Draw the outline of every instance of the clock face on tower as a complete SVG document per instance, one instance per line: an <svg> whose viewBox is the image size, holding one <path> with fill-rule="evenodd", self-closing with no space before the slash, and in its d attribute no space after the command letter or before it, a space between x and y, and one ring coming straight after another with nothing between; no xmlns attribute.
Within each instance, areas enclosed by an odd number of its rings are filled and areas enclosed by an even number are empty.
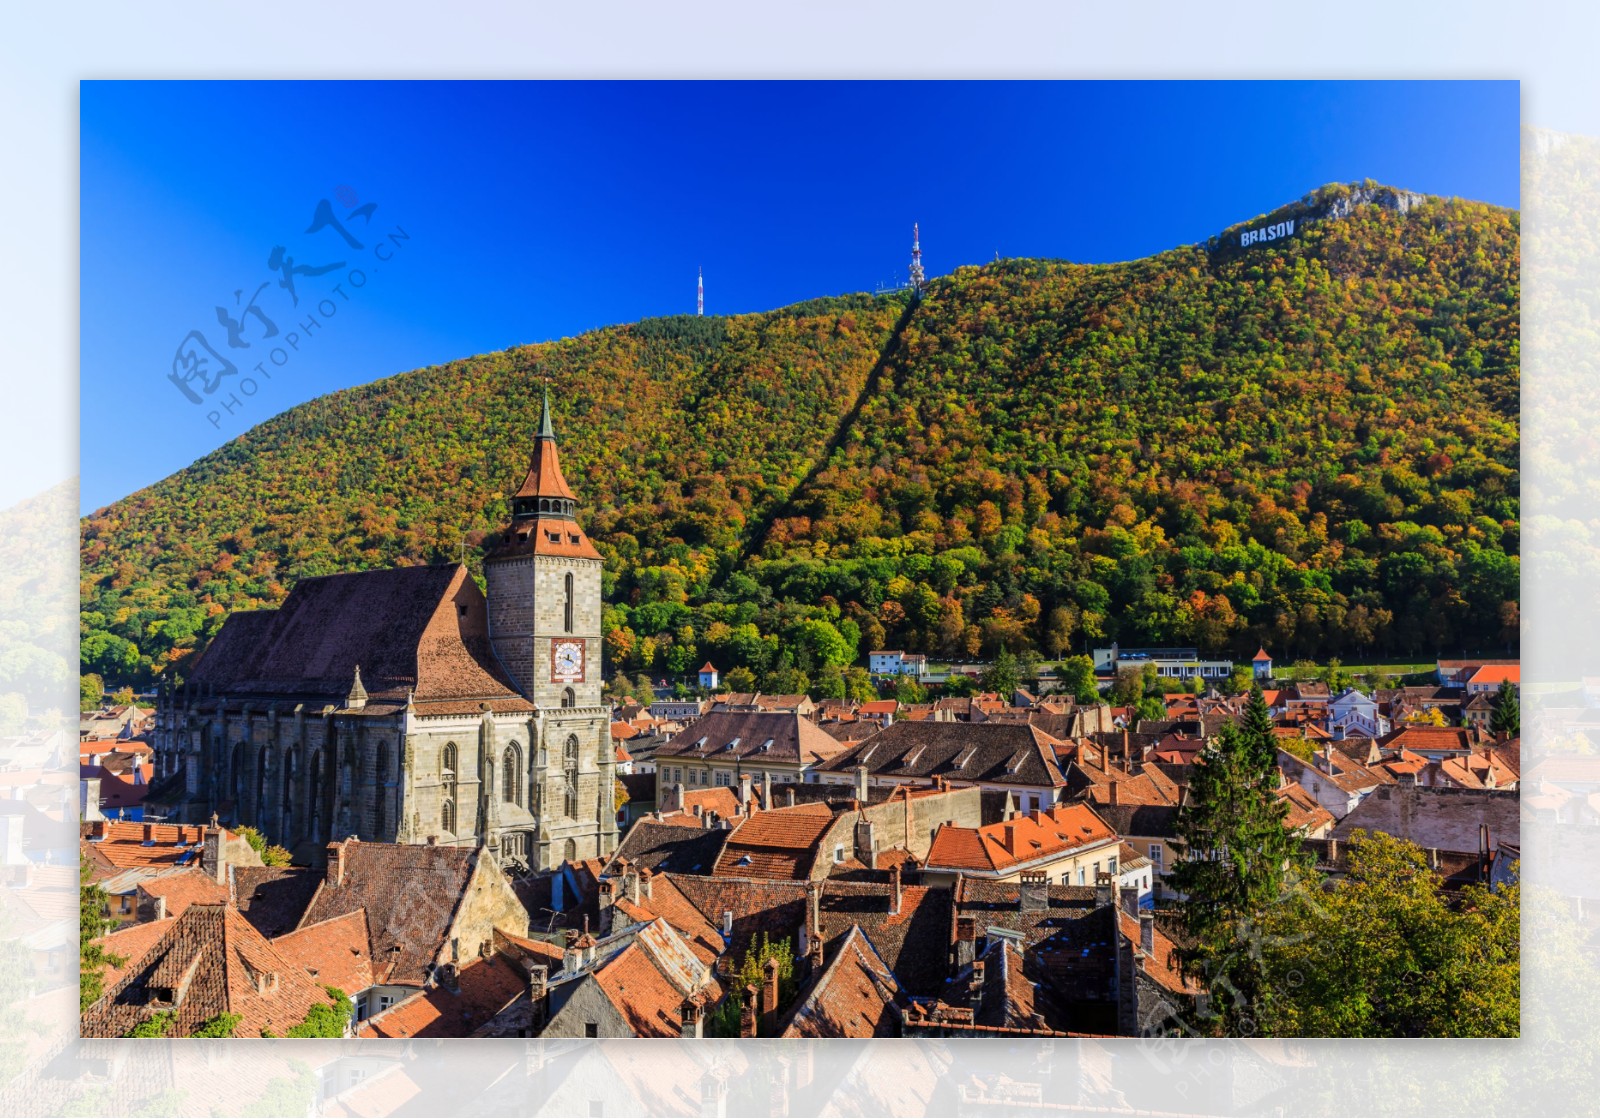
<svg viewBox="0 0 1600 1119"><path fill-rule="evenodd" d="M551 683L584 683L585 675L586 647L584 639L568 638L553 638L551 642Z"/></svg>

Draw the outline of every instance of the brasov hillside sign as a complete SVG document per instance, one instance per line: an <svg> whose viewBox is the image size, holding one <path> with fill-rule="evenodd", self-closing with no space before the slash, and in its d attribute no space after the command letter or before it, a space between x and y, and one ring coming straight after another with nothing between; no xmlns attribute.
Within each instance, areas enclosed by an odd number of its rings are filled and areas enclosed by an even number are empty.
<svg viewBox="0 0 1600 1119"><path fill-rule="evenodd" d="M1266 226L1262 228L1243 232L1240 236L1240 244L1242 248L1254 244L1277 240L1292 235L1295 229L1296 223L1295 219L1291 219Z"/></svg>

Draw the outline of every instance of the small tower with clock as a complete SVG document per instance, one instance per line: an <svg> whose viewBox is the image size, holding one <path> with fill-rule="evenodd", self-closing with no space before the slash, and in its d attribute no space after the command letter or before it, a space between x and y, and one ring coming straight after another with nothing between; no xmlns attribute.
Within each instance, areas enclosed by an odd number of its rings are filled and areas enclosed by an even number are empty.
<svg viewBox="0 0 1600 1119"><path fill-rule="evenodd" d="M529 732L534 744L526 756L528 808L536 819L536 831L526 848L530 866L553 867L568 858L607 857L615 848L614 761L601 677L601 557L576 520L577 500L561 470L547 391L544 398L542 421L527 475L512 498L511 523L485 555L490 642L497 658L519 690L537 709Z"/></svg>

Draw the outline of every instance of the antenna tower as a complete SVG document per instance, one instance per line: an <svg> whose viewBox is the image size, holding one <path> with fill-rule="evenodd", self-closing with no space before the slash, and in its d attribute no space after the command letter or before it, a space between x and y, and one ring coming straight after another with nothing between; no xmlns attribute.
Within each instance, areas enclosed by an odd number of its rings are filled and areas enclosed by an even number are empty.
<svg viewBox="0 0 1600 1119"><path fill-rule="evenodd" d="M915 293L920 295L924 287L925 277L921 257L919 230L918 224L914 222L913 231L913 242L909 276L910 286Z"/></svg>

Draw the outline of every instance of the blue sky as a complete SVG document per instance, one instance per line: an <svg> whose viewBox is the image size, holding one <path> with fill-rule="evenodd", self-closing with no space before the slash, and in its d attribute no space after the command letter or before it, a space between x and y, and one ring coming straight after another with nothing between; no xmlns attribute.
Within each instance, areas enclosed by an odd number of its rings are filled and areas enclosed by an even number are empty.
<svg viewBox="0 0 1600 1119"><path fill-rule="evenodd" d="M1135 258L1205 237L1330 182L1368 178L1414 190L1519 206L1518 83L516 83L84 82L81 88L81 494L87 512L154 482L299 401L410 369L649 316L693 312L696 268L705 267L707 313L751 312L904 279L912 221L918 221L929 275L1003 255L1099 262ZM345 232L314 220L320 201ZM193 404L169 376L175 369L201 403ZM239 323L234 347L217 307ZM174 361L180 347L209 364ZM279 283L288 267L298 302Z"/></svg>

